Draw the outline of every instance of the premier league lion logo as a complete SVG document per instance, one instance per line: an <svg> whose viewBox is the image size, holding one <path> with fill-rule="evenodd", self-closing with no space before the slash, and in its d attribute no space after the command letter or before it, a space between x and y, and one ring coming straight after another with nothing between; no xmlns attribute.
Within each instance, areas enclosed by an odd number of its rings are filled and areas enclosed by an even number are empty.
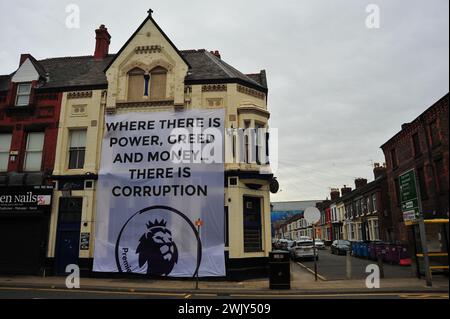
<svg viewBox="0 0 450 319"><path fill-rule="evenodd" d="M166 221L162 218L160 222L156 219L152 222L150 221L146 224L148 231L140 238L138 247L136 248L136 252L139 256L139 266L142 267L147 263L147 274L154 276L166 276L170 274L178 260L178 252L176 244L173 240L171 231L166 226Z"/></svg>

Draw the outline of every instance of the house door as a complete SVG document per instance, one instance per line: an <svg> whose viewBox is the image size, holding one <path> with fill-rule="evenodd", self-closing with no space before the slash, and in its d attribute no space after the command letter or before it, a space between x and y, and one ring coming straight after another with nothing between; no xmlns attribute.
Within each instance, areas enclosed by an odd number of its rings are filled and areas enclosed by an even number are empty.
<svg viewBox="0 0 450 319"><path fill-rule="evenodd" d="M244 230L244 252L255 252L262 251L262 227L261 204L261 198L244 196L243 201L244 206L243 208Z"/></svg>
<svg viewBox="0 0 450 319"><path fill-rule="evenodd" d="M74 197L70 197L68 198L60 198L59 208L58 223L56 250L56 270L58 275L61 275L65 274L66 266L70 264L78 264L79 252L80 230L82 207L82 198Z"/></svg>

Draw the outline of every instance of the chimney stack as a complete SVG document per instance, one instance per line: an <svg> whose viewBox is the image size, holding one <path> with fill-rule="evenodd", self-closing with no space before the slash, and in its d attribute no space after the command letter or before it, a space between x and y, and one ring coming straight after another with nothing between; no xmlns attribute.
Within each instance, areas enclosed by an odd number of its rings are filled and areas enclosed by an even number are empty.
<svg viewBox="0 0 450 319"><path fill-rule="evenodd" d="M221 55L219 51L217 50L209 52L211 53L220 59L221 59Z"/></svg>
<svg viewBox="0 0 450 319"><path fill-rule="evenodd" d="M109 53L109 49L110 41L111 37L106 28L104 24L99 27L100 28L95 30L96 36L96 44L94 56L95 59L100 60L104 59L108 54Z"/></svg>
<svg viewBox="0 0 450 319"><path fill-rule="evenodd" d="M340 192L338 188L332 188L330 194L331 201L335 201L339 199L340 197Z"/></svg>
<svg viewBox="0 0 450 319"><path fill-rule="evenodd" d="M20 59L19 67L29 58L31 57L31 54L21 54Z"/></svg>
<svg viewBox="0 0 450 319"><path fill-rule="evenodd" d="M341 188L341 195L343 196L352 192L352 188L351 187L347 187L345 184L343 188Z"/></svg>
<svg viewBox="0 0 450 319"><path fill-rule="evenodd" d="M366 184L367 186L367 179L361 178L356 178L355 181L355 188L358 189L365 186Z"/></svg>
<svg viewBox="0 0 450 319"><path fill-rule="evenodd" d="M376 163L375 162L373 171L374 175L374 178L377 179L382 176L382 175L386 173L386 166L384 162L382 166L381 167L380 163Z"/></svg>

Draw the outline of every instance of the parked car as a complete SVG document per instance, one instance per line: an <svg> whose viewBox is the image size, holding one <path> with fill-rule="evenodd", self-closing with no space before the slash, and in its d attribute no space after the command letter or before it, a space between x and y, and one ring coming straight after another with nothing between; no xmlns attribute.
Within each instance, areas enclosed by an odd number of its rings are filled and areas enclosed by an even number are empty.
<svg viewBox="0 0 450 319"><path fill-rule="evenodd" d="M290 250L294 243L294 241L285 239L281 239L280 242L278 249L286 251L290 251Z"/></svg>
<svg viewBox="0 0 450 319"><path fill-rule="evenodd" d="M314 255L313 242L313 240L298 240L300 241L296 241L294 246L290 249L292 259L294 260L302 258L310 258L318 260L318 250L316 250Z"/></svg>
<svg viewBox="0 0 450 319"><path fill-rule="evenodd" d="M315 242L314 240L316 248L321 250L325 249L325 244L323 240L319 239L315 239Z"/></svg>
<svg viewBox="0 0 450 319"><path fill-rule="evenodd" d="M339 255L344 254L344 255L348 252L346 251L351 251L351 244L349 241L345 240L334 240L331 246L331 253Z"/></svg>

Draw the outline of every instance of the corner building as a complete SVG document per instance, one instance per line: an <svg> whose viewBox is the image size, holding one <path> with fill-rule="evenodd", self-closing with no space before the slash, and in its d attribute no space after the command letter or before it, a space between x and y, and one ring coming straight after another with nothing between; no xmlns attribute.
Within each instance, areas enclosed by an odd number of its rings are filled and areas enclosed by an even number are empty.
<svg viewBox="0 0 450 319"><path fill-rule="evenodd" d="M67 82L73 85L65 89L63 96L54 172L55 185L54 202L52 209L47 257L55 273L62 273L65 265L72 263L79 264L84 272L91 273L94 254L97 174L99 170L101 143L104 130L104 115L137 112L181 111L197 108L206 109L225 108L225 128L267 128L270 114L267 110L267 84L265 71L253 74L244 74L223 61L218 51L196 50L178 50L172 42L153 19L151 12L117 54L109 54L110 34L103 24L96 32L95 56L65 58L62 68L72 65L76 75L68 75ZM243 163L225 163L225 200L224 204L225 232L225 254L227 275L265 273L271 244L270 203L270 185L276 184L273 174L260 174L260 166L250 161L251 149L246 149ZM63 245L68 240L79 245ZM234 150L234 155L241 150Z"/></svg>

